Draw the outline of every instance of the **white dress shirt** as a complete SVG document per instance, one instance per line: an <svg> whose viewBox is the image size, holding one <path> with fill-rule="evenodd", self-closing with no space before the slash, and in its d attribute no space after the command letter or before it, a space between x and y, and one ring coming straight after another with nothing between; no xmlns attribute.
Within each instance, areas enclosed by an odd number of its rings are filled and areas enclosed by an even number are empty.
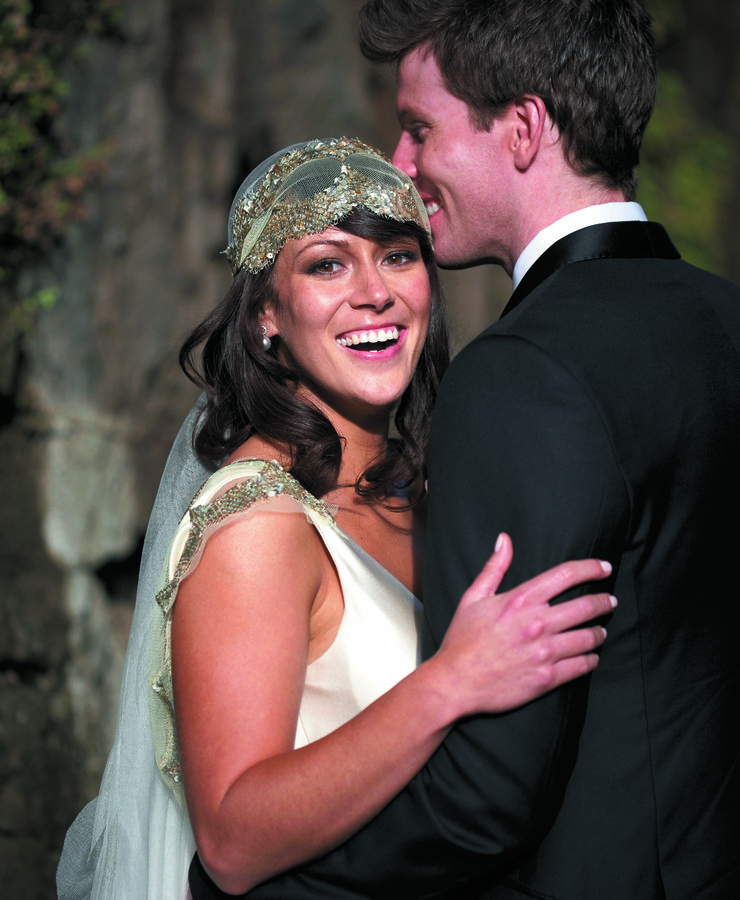
<svg viewBox="0 0 740 900"><path fill-rule="evenodd" d="M580 209L557 220L539 232L525 248L516 262L512 275L513 289L517 287L524 275L537 259L551 246L566 235L591 225L625 221L648 221L640 204L633 202L610 202L590 206Z"/></svg>

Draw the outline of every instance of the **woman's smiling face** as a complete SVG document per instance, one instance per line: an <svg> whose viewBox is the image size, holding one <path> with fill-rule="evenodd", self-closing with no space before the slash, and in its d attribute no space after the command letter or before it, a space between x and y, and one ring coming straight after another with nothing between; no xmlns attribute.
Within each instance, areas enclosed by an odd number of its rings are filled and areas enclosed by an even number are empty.
<svg viewBox="0 0 740 900"><path fill-rule="evenodd" d="M430 280L416 239L405 236L381 243L331 227L322 233L287 242L276 260L273 278L275 306L266 310L262 319L269 335L279 335L279 356L284 363L300 373L302 389L331 417L332 412L358 423L387 414L404 392L416 368L427 334L430 306Z"/></svg>

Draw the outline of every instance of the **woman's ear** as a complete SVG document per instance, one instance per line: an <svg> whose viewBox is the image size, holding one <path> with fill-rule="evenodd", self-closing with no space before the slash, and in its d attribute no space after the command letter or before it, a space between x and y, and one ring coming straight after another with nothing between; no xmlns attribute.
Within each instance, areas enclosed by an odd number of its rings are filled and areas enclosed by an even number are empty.
<svg viewBox="0 0 740 900"><path fill-rule="evenodd" d="M277 324L275 310L273 304L266 304L261 311L259 317L260 326L266 330L265 335L268 337L272 337L277 334L279 330Z"/></svg>

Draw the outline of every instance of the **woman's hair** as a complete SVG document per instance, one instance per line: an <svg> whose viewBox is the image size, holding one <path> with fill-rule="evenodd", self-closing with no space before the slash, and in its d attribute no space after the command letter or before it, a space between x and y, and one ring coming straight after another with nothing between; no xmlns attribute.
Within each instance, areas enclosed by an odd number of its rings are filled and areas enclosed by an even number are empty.
<svg viewBox="0 0 740 900"><path fill-rule="evenodd" d="M638 164L642 138L655 104L657 71L654 38L649 17L638 0L369 0L360 11L359 39L362 52L373 61L398 63L417 47L433 54L449 91L469 105L472 120L485 131L513 100L528 93L541 97L562 138L565 153L575 171L624 190L627 199L634 199L636 182L633 168Z"/></svg>
<svg viewBox="0 0 740 900"><path fill-rule="evenodd" d="M337 485L343 442L327 417L297 391L301 373L282 364L275 351L280 337L274 338L271 351L263 348L260 315L267 304L280 303L273 290L273 266L269 266L254 274L240 269L224 300L194 329L181 348L179 359L185 374L208 394L204 421L194 440L195 451L206 460L221 461L254 434L289 448L291 457L290 473L308 490L319 498ZM354 485L360 495L381 500L400 488L410 488L424 475L432 411L441 377L449 362L449 335L440 280L427 233L415 223L384 218L358 206L335 226L344 231L385 245L403 237L417 239L430 282L431 298L429 328L416 371L398 404L394 419L398 436L389 441L387 453L372 462ZM202 346L200 365L196 359L196 349Z"/></svg>

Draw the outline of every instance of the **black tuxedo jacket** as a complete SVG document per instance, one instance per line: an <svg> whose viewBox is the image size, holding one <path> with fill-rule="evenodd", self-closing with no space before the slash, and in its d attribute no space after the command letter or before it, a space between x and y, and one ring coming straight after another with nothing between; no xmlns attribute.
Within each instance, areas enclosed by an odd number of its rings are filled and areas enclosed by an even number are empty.
<svg viewBox="0 0 740 900"><path fill-rule="evenodd" d="M527 274L502 317L459 355L446 376L434 416L430 473L430 523L425 565L426 653L433 653L465 588L478 572L502 529L514 538L514 562L505 584L511 586L565 559L596 556L614 563L611 588L620 600L594 674L509 714L474 718L459 725L410 786L352 840L321 859L253 890L254 898L410 898L440 896L577 900L727 900L740 896L740 742L736 733L740 703L738 555L740 544L740 289L682 262L661 226L648 223L622 223L585 228L552 246Z"/></svg>

